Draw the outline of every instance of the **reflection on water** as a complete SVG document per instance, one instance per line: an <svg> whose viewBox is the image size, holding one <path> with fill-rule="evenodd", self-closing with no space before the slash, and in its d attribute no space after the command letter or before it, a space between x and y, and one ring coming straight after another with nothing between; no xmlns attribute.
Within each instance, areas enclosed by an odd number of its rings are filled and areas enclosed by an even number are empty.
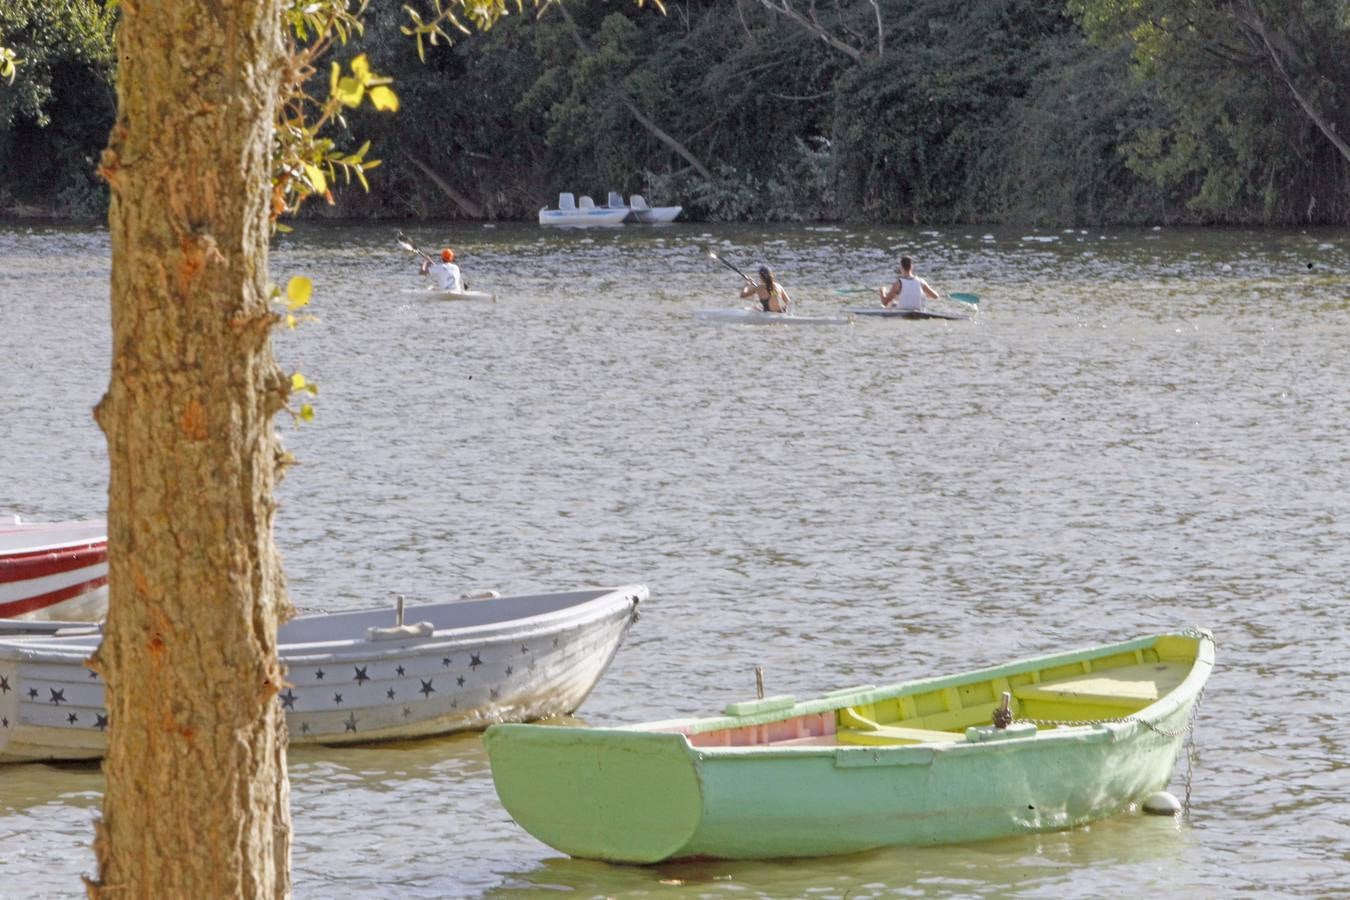
<svg viewBox="0 0 1350 900"><path fill-rule="evenodd" d="M473 286L497 293L498 304L446 304L406 291L419 281L388 227L302 227L277 242L273 276L312 275L317 321L277 337L283 364L320 383L315 424L281 431L301 463L282 484L278 533L293 596L301 607L339 609L493 588L508 592L645 581L653 597L580 716L593 725L707 713L754 694L754 665L765 667L768 692L800 695L954 671L1196 623L1216 632L1219 662L1199 714L1191 819L1181 824L1131 814L1071 832L961 847L884 850L845 859L621 867L564 859L514 826L496 800L478 737L292 754L297 897L603 895L898 896L933 894L1043 896L1289 894L1350 892L1347 785L1345 578L1350 509L1350 233L1339 231L669 228L563 233L524 226L412 228L419 243L452 243ZM0 227L0 511L40 520L101 515L107 489L103 442L89 415L108 379L107 242L104 231ZM0 895L70 896L93 864L88 839L101 782L98 773L26 766L0 769ZM900 251L939 289L980 295L976 322L866 322L835 328L738 328L694 324L694 309L736 305L737 277L697 252L705 241L742 269L769 262L807 313L837 313L889 276Z"/></svg>

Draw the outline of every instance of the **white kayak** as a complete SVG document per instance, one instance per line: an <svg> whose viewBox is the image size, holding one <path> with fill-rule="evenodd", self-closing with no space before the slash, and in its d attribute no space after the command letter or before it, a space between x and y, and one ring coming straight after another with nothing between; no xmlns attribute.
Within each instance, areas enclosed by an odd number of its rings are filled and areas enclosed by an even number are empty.
<svg viewBox="0 0 1350 900"><path fill-rule="evenodd" d="M408 293L414 293L425 296L429 299L435 299L453 301L471 301L492 303L497 301L495 295L491 293L467 290L458 291L421 288L414 288L404 291Z"/></svg>
<svg viewBox="0 0 1350 900"><path fill-rule="evenodd" d="M924 319L967 320L973 318L966 314L940 312L931 310L902 309L877 307L851 308L846 311L851 315L877 318L919 320Z"/></svg>
<svg viewBox="0 0 1350 900"><path fill-rule="evenodd" d="M697 321L716 323L750 325L839 325L852 324L852 316L804 316L791 313L776 313L748 307L737 309L706 309L696 310L693 315Z"/></svg>

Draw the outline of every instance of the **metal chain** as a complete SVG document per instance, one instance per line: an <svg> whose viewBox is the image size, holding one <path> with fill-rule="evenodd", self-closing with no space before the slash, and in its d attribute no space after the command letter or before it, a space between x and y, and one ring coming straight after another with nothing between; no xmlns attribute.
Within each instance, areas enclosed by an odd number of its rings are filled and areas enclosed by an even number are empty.
<svg viewBox="0 0 1350 900"><path fill-rule="evenodd" d="M1194 767L1197 755L1195 736L1195 724L1204 696L1205 688L1201 687L1186 723L1182 728L1174 731L1163 729L1146 720L1131 716L1090 720L1055 720L1015 717L1013 721L1030 723L1039 727L1056 726L1091 726L1115 723L1137 722L1153 732L1165 737L1188 736L1183 748L1186 759L1186 771L1184 783L1183 815L1189 818L1191 801Z"/></svg>

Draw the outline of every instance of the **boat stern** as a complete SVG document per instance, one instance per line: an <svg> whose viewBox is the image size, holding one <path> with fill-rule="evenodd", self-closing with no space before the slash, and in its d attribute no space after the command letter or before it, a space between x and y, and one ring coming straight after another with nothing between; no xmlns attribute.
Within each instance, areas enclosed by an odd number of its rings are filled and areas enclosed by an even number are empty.
<svg viewBox="0 0 1350 900"><path fill-rule="evenodd" d="M682 734L533 725L497 725L488 729L484 737L496 791L504 807L527 832L548 845L576 857L633 863L650 863L676 855L690 840L702 818L703 798L694 752Z"/></svg>

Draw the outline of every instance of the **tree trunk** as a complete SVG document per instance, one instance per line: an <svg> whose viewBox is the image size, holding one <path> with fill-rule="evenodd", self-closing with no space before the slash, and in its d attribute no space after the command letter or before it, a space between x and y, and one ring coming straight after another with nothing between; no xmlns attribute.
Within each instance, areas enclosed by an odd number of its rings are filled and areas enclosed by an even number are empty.
<svg viewBox="0 0 1350 900"><path fill-rule="evenodd" d="M275 697L281 683L275 630L290 608L272 535L278 447L271 422L286 400L288 383L271 354L268 267L270 152L283 53L280 0L138 0L122 4L118 40L118 116L99 171L111 186L113 364L109 388L94 413L109 442L110 482L108 511L110 608L102 644L91 666L106 683L109 715L106 795L94 842L100 874L86 886L91 897L275 897L289 894L290 828L284 721Z"/></svg>

